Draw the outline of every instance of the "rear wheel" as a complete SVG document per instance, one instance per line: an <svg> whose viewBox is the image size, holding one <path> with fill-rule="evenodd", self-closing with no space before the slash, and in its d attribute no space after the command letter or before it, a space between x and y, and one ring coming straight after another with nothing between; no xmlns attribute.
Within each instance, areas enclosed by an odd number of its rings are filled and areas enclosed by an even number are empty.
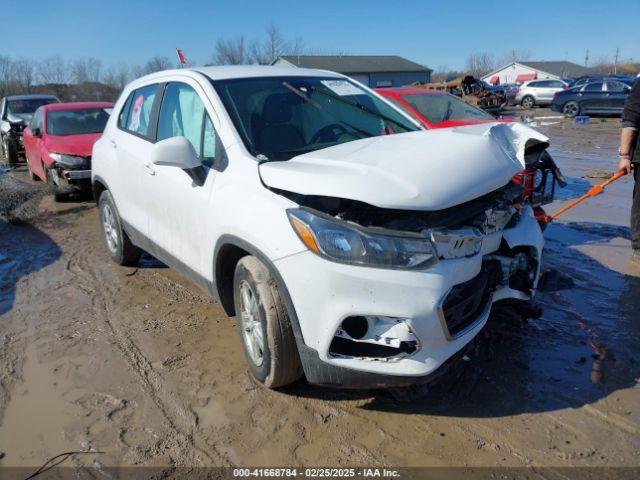
<svg viewBox="0 0 640 480"><path fill-rule="evenodd" d="M233 289L237 323L245 354L251 373L256 380L270 388L274 388L286 385L295 381L301 377L302 370L295 340L288 315L276 283L266 266L254 256L246 256L239 261L235 269Z"/></svg>
<svg viewBox="0 0 640 480"><path fill-rule="evenodd" d="M132 243L124 230L110 192L105 190L101 194L98 202L100 222L106 247L110 257L117 263L121 265L130 265L137 262L141 254L141 250Z"/></svg>
<svg viewBox="0 0 640 480"><path fill-rule="evenodd" d="M536 102L534 97L530 95L527 95L522 99L521 104L523 107L528 109L534 107Z"/></svg>
<svg viewBox="0 0 640 480"><path fill-rule="evenodd" d="M564 116L569 117L567 118L572 118L580 114L580 106L577 102L573 101L568 101L563 107L562 111Z"/></svg>

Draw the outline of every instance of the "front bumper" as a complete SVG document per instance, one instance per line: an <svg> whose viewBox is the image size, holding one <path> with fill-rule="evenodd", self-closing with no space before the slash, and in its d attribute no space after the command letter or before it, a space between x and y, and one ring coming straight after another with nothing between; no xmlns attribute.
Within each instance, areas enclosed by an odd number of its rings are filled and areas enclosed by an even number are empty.
<svg viewBox="0 0 640 480"><path fill-rule="evenodd" d="M486 236L483 243L482 251L472 257L444 260L423 271L389 270L346 265L325 260L308 251L282 258L274 262L287 288L299 325L300 338L297 339L304 370L309 382L327 385L365 387L413 384L430 380L445 362L463 349L481 330L489 317L491 304L497 301L514 298L524 300L530 299L537 283L543 244L542 233L530 208L525 208L517 225L512 228ZM536 258L531 275L534 279L530 292L524 292L508 282L495 287L485 304L478 303L477 314L463 329L452 334L443 318L443 305L454 288L479 276L486 262L497 257L496 252L503 242L512 250L527 249ZM337 332L341 330L345 319L354 316L398 319L419 342L415 351L389 358L368 358L364 356L336 355L331 348Z"/></svg>
<svg viewBox="0 0 640 480"><path fill-rule="evenodd" d="M57 166L51 170L54 182L59 189L66 192L83 191L91 190L91 169L85 169L79 170L62 168Z"/></svg>

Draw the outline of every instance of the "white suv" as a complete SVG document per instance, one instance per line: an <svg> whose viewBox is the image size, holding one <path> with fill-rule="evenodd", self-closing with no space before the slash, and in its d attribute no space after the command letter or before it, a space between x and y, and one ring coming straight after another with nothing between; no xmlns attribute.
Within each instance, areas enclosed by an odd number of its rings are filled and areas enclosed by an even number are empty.
<svg viewBox="0 0 640 480"><path fill-rule="evenodd" d="M567 88L568 84L560 80L535 80L525 82L520 86L516 92L514 103L521 105L526 108L532 108L537 105L548 105L552 103L554 94Z"/></svg>
<svg viewBox="0 0 640 480"><path fill-rule="evenodd" d="M288 384L304 374L310 383L356 387L403 385L429 380L437 369L472 340L485 324L493 303L508 298L527 300L533 296L539 275L543 236L530 208L518 206L518 189L510 179L524 167L525 157L540 154L548 140L524 125L494 123L424 132L412 120L374 92L342 75L312 69L256 67L210 67L161 72L138 79L126 87L93 151L93 186L108 254L121 265L136 262L142 248L179 271L217 299L227 314L238 316L238 327L250 369L257 380L272 388Z"/></svg>

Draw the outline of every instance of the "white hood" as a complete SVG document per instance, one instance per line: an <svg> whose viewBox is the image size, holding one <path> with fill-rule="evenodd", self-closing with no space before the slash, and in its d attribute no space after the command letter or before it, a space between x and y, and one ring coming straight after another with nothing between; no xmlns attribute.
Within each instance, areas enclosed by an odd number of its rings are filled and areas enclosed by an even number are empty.
<svg viewBox="0 0 640 480"><path fill-rule="evenodd" d="M536 143L548 143L548 138L521 124L490 123L470 126L383 136L354 141L297 156L287 161L264 163L260 165L261 178L267 186L301 194L336 197L360 201L383 208L423 210L441 210L474 199L506 185L515 174L524 168L524 149Z"/></svg>

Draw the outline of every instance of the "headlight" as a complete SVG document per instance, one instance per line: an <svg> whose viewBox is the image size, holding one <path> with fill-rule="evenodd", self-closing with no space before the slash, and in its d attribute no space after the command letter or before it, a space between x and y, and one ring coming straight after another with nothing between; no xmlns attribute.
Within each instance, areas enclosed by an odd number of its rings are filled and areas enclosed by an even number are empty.
<svg viewBox="0 0 640 480"><path fill-rule="evenodd" d="M314 214L304 209L291 209L287 211L291 224L302 241L310 250L323 257L336 262L365 266L398 269L412 269L423 268L433 265L437 260L437 255L429 238L419 234L402 234L394 235L382 234L354 226L346 222Z"/></svg>
<svg viewBox="0 0 640 480"><path fill-rule="evenodd" d="M58 153L50 153L49 156L57 163L64 167L71 168L71 169L76 168L88 167L88 162L87 158L83 157L64 154Z"/></svg>

